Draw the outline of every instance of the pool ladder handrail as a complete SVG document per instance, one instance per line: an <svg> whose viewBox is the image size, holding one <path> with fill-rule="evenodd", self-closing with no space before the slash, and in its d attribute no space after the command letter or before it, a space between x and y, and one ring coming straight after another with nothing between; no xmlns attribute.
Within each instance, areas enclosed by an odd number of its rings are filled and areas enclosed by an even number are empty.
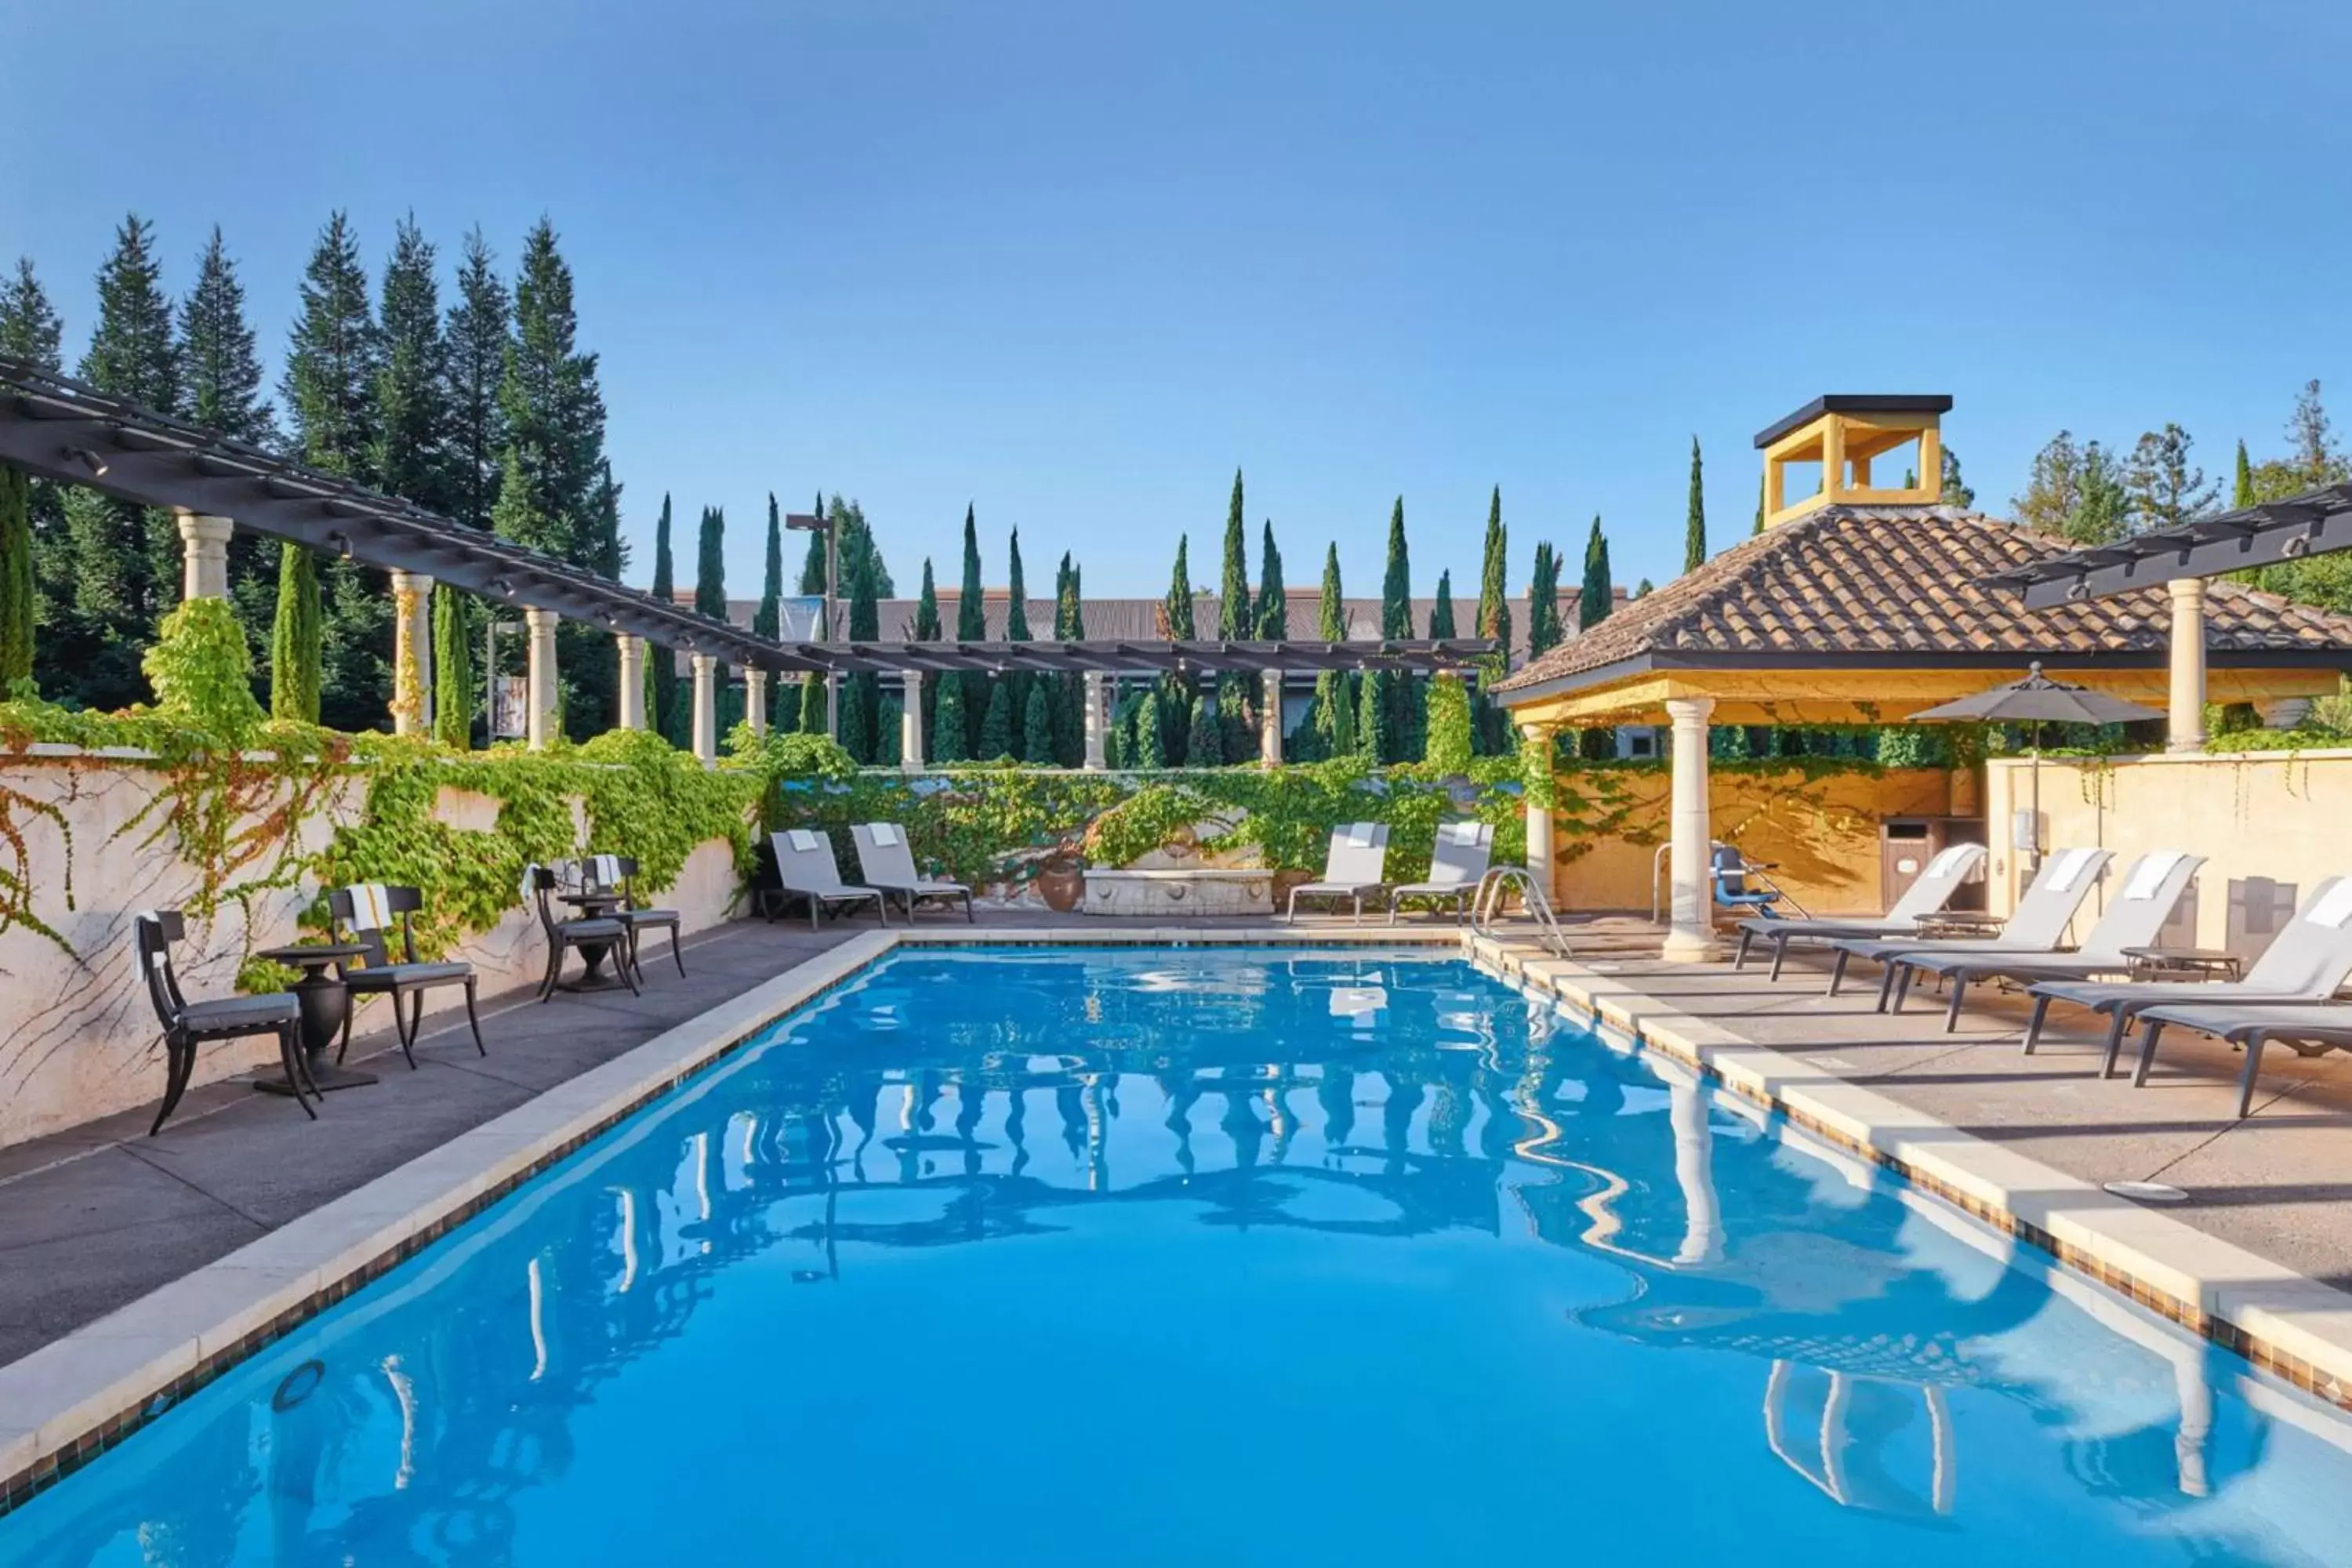
<svg viewBox="0 0 2352 1568"><path fill-rule="evenodd" d="M1481 879L1473 900L1473 928L1482 934L1495 936L1494 917L1506 889L1517 887L1524 908L1536 922L1539 942L1557 957L1567 958L1572 955L1549 899L1533 875L1524 866L1491 867Z"/></svg>

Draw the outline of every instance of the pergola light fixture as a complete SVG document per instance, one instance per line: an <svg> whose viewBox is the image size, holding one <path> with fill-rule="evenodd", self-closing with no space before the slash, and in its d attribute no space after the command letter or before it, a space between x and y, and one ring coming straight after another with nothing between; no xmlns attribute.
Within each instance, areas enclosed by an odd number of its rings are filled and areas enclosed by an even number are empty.
<svg viewBox="0 0 2352 1568"><path fill-rule="evenodd" d="M327 542L333 547L341 560L350 561L353 555L352 541L347 531L336 531L327 534Z"/></svg>
<svg viewBox="0 0 2352 1568"><path fill-rule="evenodd" d="M101 478L109 472L109 466L105 459L89 448L81 447L69 447L64 449L67 458L81 465L94 478Z"/></svg>

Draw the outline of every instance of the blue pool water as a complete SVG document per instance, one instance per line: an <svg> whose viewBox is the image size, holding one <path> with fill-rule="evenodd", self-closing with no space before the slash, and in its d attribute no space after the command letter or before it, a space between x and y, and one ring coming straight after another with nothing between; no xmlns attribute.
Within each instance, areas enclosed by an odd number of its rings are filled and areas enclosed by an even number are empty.
<svg viewBox="0 0 2352 1568"><path fill-rule="evenodd" d="M900 955L805 1011L189 1400L0 1523L0 1563L274 1564L1850 1563L2044 1564L2352 1563L2352 1436L2336 1415L1849 1161L1598 1040L1455 960L1129 948Z"/></svg>

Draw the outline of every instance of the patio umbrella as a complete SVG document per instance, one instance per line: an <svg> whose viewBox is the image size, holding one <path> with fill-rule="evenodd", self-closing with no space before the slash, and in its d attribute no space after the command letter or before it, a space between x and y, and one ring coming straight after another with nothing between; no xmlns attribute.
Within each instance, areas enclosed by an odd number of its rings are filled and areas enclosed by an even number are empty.
<svg viewBox="0 0 2352 1568"><path fill-rule="evenodd" d="M2165 718L2160 711L2084 688L2053 680L2042 675L2041 663L2034 660L2026 678L1910 715L1906 722L2010 722L2032 725L2032 803L2034 840L2032 850L2034 865L2039 866L2039 770L2042 726L2048 722L2099 724L2136 722Z"/></svg>

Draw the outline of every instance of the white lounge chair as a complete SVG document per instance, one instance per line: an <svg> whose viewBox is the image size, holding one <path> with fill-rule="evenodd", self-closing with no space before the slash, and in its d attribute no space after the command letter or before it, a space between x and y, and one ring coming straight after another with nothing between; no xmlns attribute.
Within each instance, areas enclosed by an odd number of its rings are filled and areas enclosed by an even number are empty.
<svg viewBox="0 0 2352 1568"><path fill-rule="evenodd" d="M2168 1004L2142 1009L2137 1016L2143 1031L2142 1063L2135 1081L2143 1081L2163 1028L2174 1025L2219 1037L2244 1050L2238 1117L2249 1115L2263 1045L2272 1038L2288 1041L2307 1055L2324 1054L2328 1048L2352 1049L2352 1004L2324 1002L2273 1004L2243 1001L2231 1004Z"/></svg>
<svg viewBox="0 0 2352 1568"><path fill-rule="evenodd" d="M1945 1029L1955 1029L1968 984L1971 980L2056 981L2131 973L2130 950L2155 944L2206 858L2175 850L2157 850L2141 857L2123 880L2119 892L2074 952L2041 953L1958 952L1913 952L1890 961L1906 973L1896 984L1890 1011L1899 1011L1913 974L1934 973L1950 984Z"/></svg>
<svg viewBox="0 0 2352 1568"><path fill-rule="evenodd" d="M2101 1076L2112 1076L2125 1034L2137 1016L2149 1008L2170 1004L2206 1005L2317 1002L2328 1000L2352 973L2352 878L2326 878L2242 978L2236 982L2044 983L2029 988L2036 1002L2022 1044L2026 1053L2033 1052L2050 1001L2064 1001L2112 1016ZM2135 1082L2144 1082L2153 1049L2144 1047Z"/></svg>
<svg viewBox="0 0 2352 1568"><path fill-rule="evenodd" d="M792 829L772 833L771 840L782 894L803 896L808 902L812 931L818 929L821 915L833 904L856 905L870 900L875 903L880 923L887 925L886 896L880 889L843 883L829 835L818 830Z"/></svg>
<svg viewBox="0 0 2352 1568"><path fill-rule="evenodd" d="M1837 995L1848 963L1856 957L1884 965L1878 1005L1884 1011L1895 988L1907 978L1908 969L1890 961L1908 952L1990 952L1995 955L2057 952L2074 918L2113 856L2110 851L2095 848L2060 849L2044 861L1997 936L1936 942L1917 938L1841 940L1832 943L1838 954L1826 994Z"/></svg>
<svg viewBox="0 0 2352 1568"><path fill-rule="evenodd" d="M961 883L921 878L915 866L902 828L894 824L876 823L854 826L852 832L863 885L902 897L911 924L918 901L927 900L950 901L961 900L970 923L973 919L971 889Z"/></svg>
<svg viewBox="0 0 2352 1568"><path fill-rule="evenodd" d="M1743 968L1752 942L1760 939L1772 944L1772 962L1768 979L1778 982L1790 942L1893 938L1916 933L1920 919L1943 910L1974 872L1988 851L1981 844L1957 844L1939 851L1882 918L1832 918L1795 919L1748 917L1738 921L1739 941L1735 958L1734 970Z"/></svg>
<svg viewBox="0 0 2352 1568"><path fill-rule="evenodd" d="M1377 893L1383 884L1385 854L1390 830L1385 824L1359 822L1335 829L1330 837L1323 879L1294 888L1288 896L1286 923L1295 923L1297 905L1301 897L1352 900L1356 920L1360 924L1365 893Z"/></svg>
<svg viewBox="0 0 2352 1568"><path fill-rule="evenodd" d="M1443 823L1438 829L1429 877L1423 881L1394 886L1389 895L1389 922L1395 924L1400 900L1410 896L1453 900L1458 922L1466 915L1468 905L1490 864L1494 830L1491 825L1472 821Z"/></svg>

